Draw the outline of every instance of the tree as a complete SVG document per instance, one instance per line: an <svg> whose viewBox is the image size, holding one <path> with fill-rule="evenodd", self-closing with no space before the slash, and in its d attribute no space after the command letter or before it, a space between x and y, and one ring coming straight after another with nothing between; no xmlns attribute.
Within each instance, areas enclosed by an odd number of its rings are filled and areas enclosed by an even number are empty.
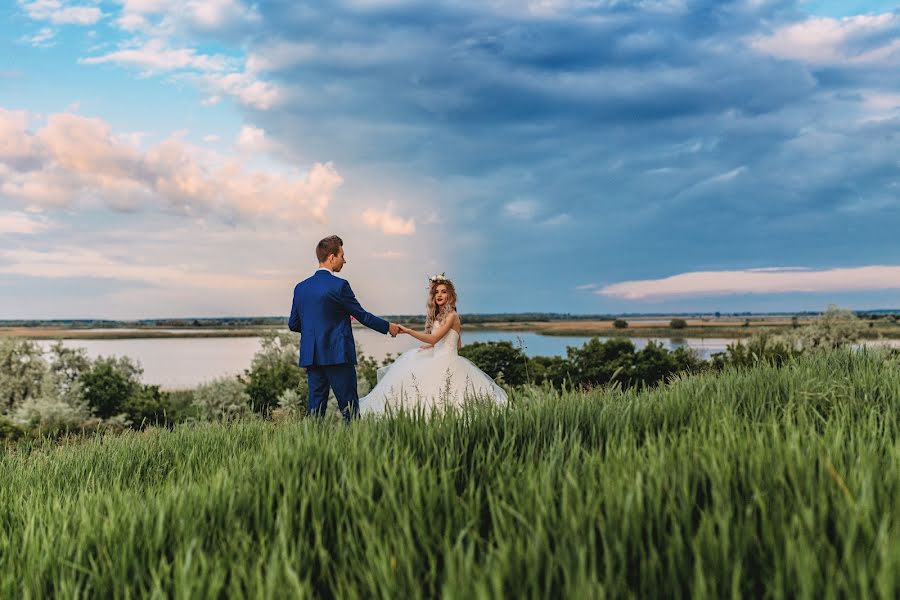
<svg viewBox="0 0 900 600"><path fill-rule="evenodd" d="M629 324L628 323L625 319L618 318L613 321L613 327L617 329L623 329L627 328Z"/></svg>
<svg viewBox="0 0 900 600"><path fill-rule="evenodd" d="M688 324L686 320L682 318L673 318L670 322L670 328L675 329L682 329L686 328Z"/></svg>
<svg viewBox="0 0 900 600"><path fill-rule="evenodd" d="M500 342L477 342L464 345L459 352L459 355L469 359L479 368L496 380L501 373L504 382L510 385L521 385L527 381L526 372L526 362L527 358L521 348L516 347L508 341Z"/></svg>

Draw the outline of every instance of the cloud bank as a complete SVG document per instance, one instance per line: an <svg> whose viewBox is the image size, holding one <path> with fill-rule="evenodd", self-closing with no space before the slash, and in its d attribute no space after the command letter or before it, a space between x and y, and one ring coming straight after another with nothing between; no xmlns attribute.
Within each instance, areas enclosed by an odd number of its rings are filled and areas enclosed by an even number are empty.
<svg viewBox="0 0 900 600"><path fill-rule="evenodd" d="M305 220L325 221L327 208L343 180L331 163L314 163L304 177L247 169L235 157L208 155L174 135L144 150L115 135L110 126L104 120L66 113L51 114L35 132L29 129L30 116L25 112L0 109L0 193L27 206L42 208L71 208L101 204L115 210L158 210L194 216L213 215L230 222L261 218L286 221L300 227ZM261 130L255 130L256 146L264 137Z"/></svg>
<svg viewBox="0 0 900 600"><path fill-rule="evenodd" d="M628 281L606 286L593 293L605 296L630 300L654 300L678 297L703 297L736 294L776 294L800 292L813 293L829 293L855 291L891 290L900 289L900 266L866 266L853 268L840 268L816 271L793 268L766 268L737 271L691 272L653 280Z"/></svg>

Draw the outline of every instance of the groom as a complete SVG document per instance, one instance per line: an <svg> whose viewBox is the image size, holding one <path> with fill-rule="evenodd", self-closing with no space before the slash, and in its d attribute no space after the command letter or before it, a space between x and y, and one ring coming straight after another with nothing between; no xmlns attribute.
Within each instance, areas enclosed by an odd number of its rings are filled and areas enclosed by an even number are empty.
<svg viewBox="0 0 900 600"><path fill-rule="evenodd" d="M398 335L399 327L365 311L356 299L347 281L333 274L340 272L346 261L341 238L335 235L320 240L315 250L320 266L315 273L295 286L289 324L290 331L300 332L299 367L306 368L309 391L309 415L324 417L330 388L334 390L340 411L347 423L358 414L358 398L356 378L356 352L350 319L351 315L364 325L383 334Z"/></svg>

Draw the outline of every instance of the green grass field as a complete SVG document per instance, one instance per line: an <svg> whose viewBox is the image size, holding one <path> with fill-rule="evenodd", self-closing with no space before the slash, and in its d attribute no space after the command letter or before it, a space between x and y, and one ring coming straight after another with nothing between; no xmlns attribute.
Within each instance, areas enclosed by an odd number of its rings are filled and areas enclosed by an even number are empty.
<svg viewBox="0 0 900 600"><path fill-rule="evenodd" d="M145 596L187 598L320 596L325 598L638 597L897 598L900 585L900 368L883 353L838 352L806 358L792 366L687 378L656 391L563 393L526 388L508 410L483 409L424 421L408 417L343 425L307 422L197 426L78 441L14 446L0 455L0 595L13 598Z"/></svg>

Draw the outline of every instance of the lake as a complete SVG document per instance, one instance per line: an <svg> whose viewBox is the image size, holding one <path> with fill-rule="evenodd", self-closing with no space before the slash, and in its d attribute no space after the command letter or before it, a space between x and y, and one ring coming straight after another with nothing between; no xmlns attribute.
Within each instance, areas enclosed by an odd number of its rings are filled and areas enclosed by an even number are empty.
<svg viewBox="0 0 900 600"><path fill-rule="evenodd" d="M131 339L63 340L66 346L84 348L92 358L99 356L127 356L140 362L144 370L143 381L148 384L159 385L166 389L190 388L216 377L239 374L250 365L253 356L259 348L259 337L241 338L155 338ZM562 336L546 336L531 332L512 332L481 331L462 333L463 344L492 341L510 341L515 345L522 344L528 356L565 356L567 346L582 346L590 337ZM381 360L389 353L395 354L417 347L421 343L408 336L399 336L394 339L366 329L354 329L355 338L364 353ZM731 339L704 339L630 338L639 349L651 341L659 341L669 350L684 345L696 349L701 357L708 358L712 353L724 351ZM40 341L41 346L46 349L54 342Z"/></svg>

